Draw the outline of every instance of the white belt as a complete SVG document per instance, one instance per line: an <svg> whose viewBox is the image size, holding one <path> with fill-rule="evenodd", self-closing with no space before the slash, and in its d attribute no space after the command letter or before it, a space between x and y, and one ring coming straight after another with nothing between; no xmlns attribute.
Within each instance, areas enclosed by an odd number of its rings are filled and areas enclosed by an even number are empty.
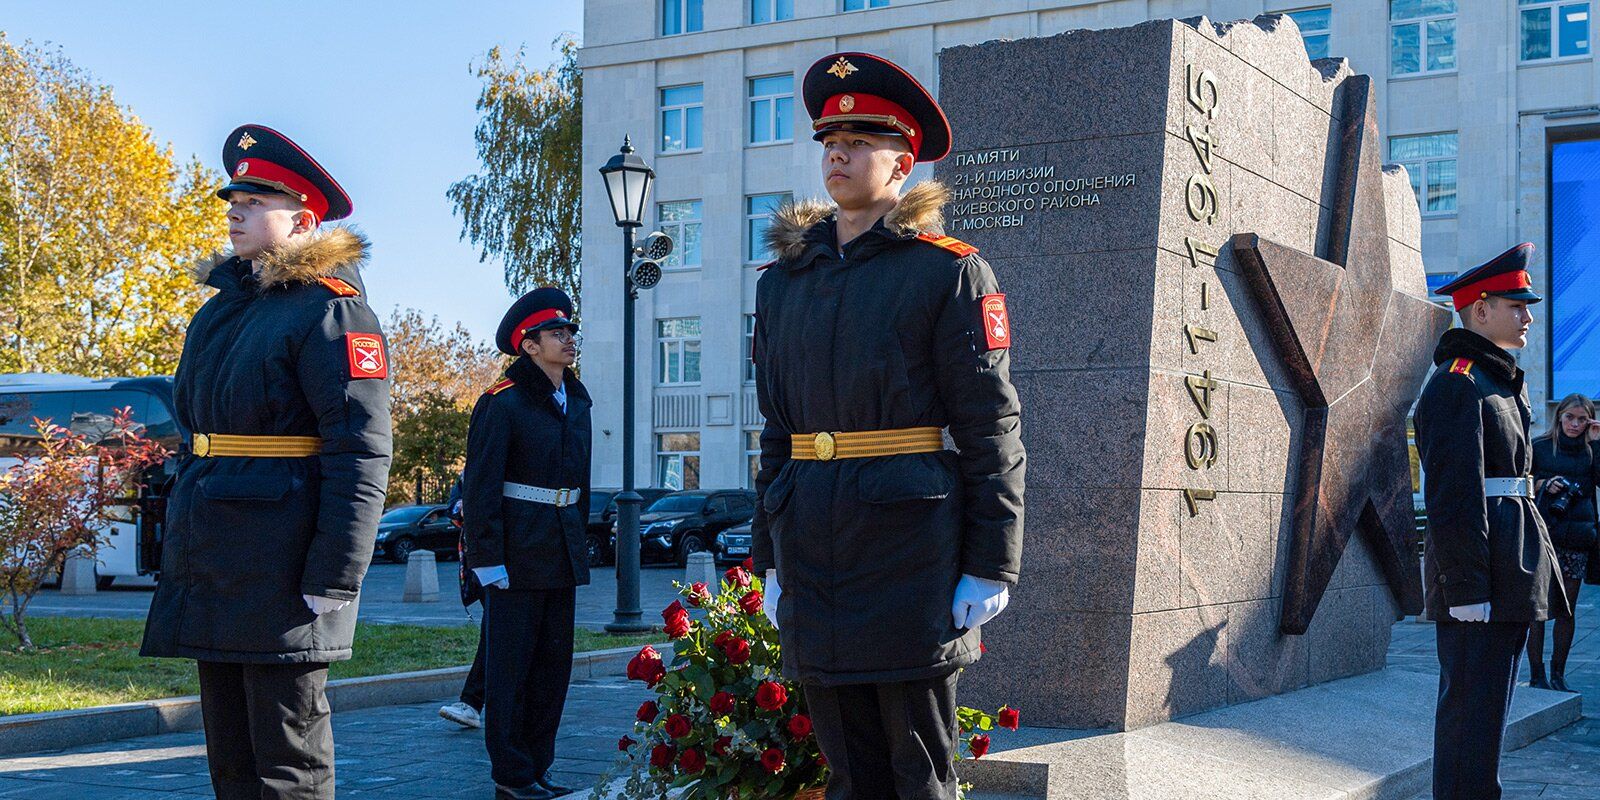
<svg viewBox="0 0 1600 800"><path fill-rule="evenodd" d="M551 505L561 508L576 504L581 494L581 489L550 489L506 481L503 485L503 496L535 503Z"/></svg>
<svg viewBox="0 0 1600 800"><path fill-rule="evenodd" d="M1530 498L1534 497L1533 484L1533 479L1529 477L1518 477L1514 478L1485 478L1483 484L1485 497L1521 497Z"/></svg>

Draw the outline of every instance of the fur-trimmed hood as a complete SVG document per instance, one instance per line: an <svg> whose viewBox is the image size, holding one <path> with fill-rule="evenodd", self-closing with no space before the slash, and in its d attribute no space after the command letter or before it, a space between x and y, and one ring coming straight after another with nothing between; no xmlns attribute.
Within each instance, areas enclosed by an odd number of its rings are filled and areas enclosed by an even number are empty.
<svg viewBox="0 0 1600 800"><path fill-rule="evenodd" d="M834 205L814 199L785 203L772 213L772 222L765 232L765 245L774 258L787 262L800 257L811 242L808 232L834 215L837 209ZM944 221L942 208L950 200L950 191L940 181L928 180L917 184L907 191L883 220L885 227L897 235L912 236L920 232L942 232Z"/></svg>
<svg viewBox="0 0 1600 800"><path fill-rule="evenodd" d="M312 283L322 278L331 276L343 269L356 270L367 261L371 244L364 234L346 226L335 226L323 229L312 235L293 239L289 243L255 259L257 282L261 291L291 285ZM208 284L215 268L235 259L230 249L192 264L189 270L196 283Z"/></svg>

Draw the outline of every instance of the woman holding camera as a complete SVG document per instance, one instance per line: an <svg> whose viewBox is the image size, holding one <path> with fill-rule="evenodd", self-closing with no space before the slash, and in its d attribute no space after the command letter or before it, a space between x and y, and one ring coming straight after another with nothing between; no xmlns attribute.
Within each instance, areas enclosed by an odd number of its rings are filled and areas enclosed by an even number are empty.
<svg viewBox="0 0 1600 800"><path fill-rule="evenodd" d="M1577 597L1600 531L1597 527L1595 496L1600 467L1593 444L1600 436L1600 421L1595 420L1595 406L1587 397L1574 393L1563 399L1555 411L1555 423L1548 432L1532 441L1533 469L1538 495L1537 505L1545 520L1559 560L1566 591L1574 615L1554 621L1554 646L1547 681L1543 661L1543 622L1531 622L1527 646L1532 687L1570 691L1565 682L1564 671L1574 638Z"/></svg>

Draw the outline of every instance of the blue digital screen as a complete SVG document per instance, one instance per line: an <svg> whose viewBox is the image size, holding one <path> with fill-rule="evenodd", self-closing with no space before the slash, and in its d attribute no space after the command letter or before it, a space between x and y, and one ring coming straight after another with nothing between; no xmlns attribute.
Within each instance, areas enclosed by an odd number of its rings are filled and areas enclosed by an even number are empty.
<svg viewBox="0 0 1600 800"><path fill-rule="evenodd" d="M1436 294L1439 289L1455 279L1458 273L1435 273L1426 275L1427 285L1430 295Z"/></svg>
<svg viewBox="0 0 1600 800"><path fill-rule="evenodd" d="M1600 139L1558 143L1551 150L1550 292L1552 399L1576 392L1592 397L1600 390Z"/></svg>

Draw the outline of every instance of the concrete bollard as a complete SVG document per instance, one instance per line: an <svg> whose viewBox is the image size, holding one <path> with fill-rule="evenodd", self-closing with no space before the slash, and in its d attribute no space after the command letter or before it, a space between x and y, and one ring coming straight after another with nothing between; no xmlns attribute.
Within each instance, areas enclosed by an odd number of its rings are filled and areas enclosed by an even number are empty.
<svg viewBox="0 0 1600 800"><path fill-rule="evenodd" d="M75 550L68 554L64 562L60 587L60 593L64 595L89 595L97 592L96 558L85 550Z"/></svg>
<svg viewBox="0 0 1600 800"><path fill-rule="evenodd" d="M715 558L711 553L702 551L688 554L684 580L685 584L692 584L696 582L706 582L712 594L716 594L720 579L717 573Z"/></svg>
<svg viewBox="0 0 1600 800"><path fill-rule="evenodd" d="M409 556L407 563L404 588L403 603L431 603L439 601L439 585L436 559L432 550L420 549L412 552Z"/></svg>

